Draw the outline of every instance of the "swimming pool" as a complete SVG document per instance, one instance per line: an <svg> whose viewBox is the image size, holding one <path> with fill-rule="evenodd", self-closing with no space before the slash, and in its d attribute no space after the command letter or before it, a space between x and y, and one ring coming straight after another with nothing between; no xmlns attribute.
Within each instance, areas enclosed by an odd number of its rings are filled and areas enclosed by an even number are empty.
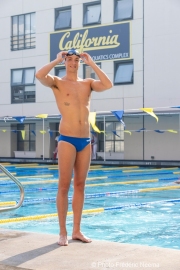
<svg viewBox="0 0 180 270"><path fill-rule="evenodd" d="M96 212L82 215L82 230L85 234L93 239L115 241L115 242L139 244L180 249L180 197L179 190L180 186L173 183L179 178L180 168L161 168L163 169L131 167L126 168L120 167L91 167L87 178L86 187L86 197L84 207L85 210L93 210ZM4 166L19 179L25 188L25 198L22 208L13 211L1 213L0 223L0 227L9 229L57 234L59 233L57 216L50 216L56 212L56 208L55 199L57 190L58 178L58 173L57 166L32 164L26 165L19 165L12 164ZM0 174L0 202L19 200L19 190L14 183L2 174ZM72 214L67 216L67 225L68 235L71 235L72 227ZM71 205L71 201L73 189L73 180L69 192L69 211L72 211ZM46 214L46 218L36 220L35 216L40 217ZM28 220L29 216L33 216L32 220ZM15 217L19 222L13 222ZM22 217L26 220L21 221Z"/></svg>

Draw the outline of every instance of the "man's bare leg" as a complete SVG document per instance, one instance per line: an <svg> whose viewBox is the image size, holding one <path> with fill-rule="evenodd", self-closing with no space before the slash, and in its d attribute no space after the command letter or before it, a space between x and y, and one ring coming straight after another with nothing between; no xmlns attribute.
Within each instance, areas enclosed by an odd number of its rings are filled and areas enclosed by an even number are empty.
<svg viewBox="0 0 180 270"><path fill-rule="evenodd" d="M56 202L57 206L59 222L60 230L60 237L58 243L59 245L63 246L67 246L68 244L67 236L66 223L66 219L68 208L68 194L70 183L71 181L73 168L76 156L76 151L74 147L70 144L66 142L62 141L61 140L58 144L58 158L59 176L59 180L57 198Z"/></svg>
<svg viewBox="0 0 180 270"><path fill-rule="evenodd" d="M90 144L87 146L81 151L77 153L74 168L74 193L73 198L72 205L74 216L74 223L72 237L73 240L80 240L89 244L92 240L88 238L81 232L80 227L82 212L84 201L84 194L85 182L89 168L90 162L91 152L91 148Z"/></svg>

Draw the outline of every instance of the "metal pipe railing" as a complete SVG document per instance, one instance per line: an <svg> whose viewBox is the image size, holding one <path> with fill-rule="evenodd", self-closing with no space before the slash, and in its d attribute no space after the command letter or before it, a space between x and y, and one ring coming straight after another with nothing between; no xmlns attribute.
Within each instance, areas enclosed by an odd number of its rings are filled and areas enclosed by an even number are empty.
<svg viewBox="0 0 180 270"><path fill-rule="evenodd" d="M24 189L22 185L19 180L14 177L4 166L0 164L0 169L12 180L16 183L20 190L20 201L15 206L4 208L0 208L0 212L4 212L14 210L18 208L22 205L24 198Z"/></svg>

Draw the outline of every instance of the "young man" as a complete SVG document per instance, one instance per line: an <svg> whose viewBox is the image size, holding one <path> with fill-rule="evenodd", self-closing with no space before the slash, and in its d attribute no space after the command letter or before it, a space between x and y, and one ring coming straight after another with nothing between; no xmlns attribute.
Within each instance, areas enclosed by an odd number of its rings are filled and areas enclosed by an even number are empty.
<svg viewBox="0 0 180 270"><path fill-rule="evenodd" d="M59 180L57 198L57 206L60 230L60 235L58 244L62 246L67 246L68 244L66 226L66 219L68 207L68 195L73 169L74 171L74 190L72 206L74 216L73 219L73 226L72 239L89 243L91 240L81 233L80 227L84 198L85 181L89 168L91 155L90 134L90 128L88 119L91 93L92 90L99 92L103 91L112 87L112 83L108 77L93 61L89 54L85 53L79 54L77 50L72 49L68 51L62 51L58 54L56 59L43 67L36 73L36 78L44 85L52 89L61 115L62 116L59 129L60 134L58 146L58 156ZM78 77L78 69L80 65L80 59L84 60L84 63L90 66L98 76L99 80L95 80L90 78L82 79ZM66 75L61 78L49 74L50 70L63 61L65 61Z"/></svg>

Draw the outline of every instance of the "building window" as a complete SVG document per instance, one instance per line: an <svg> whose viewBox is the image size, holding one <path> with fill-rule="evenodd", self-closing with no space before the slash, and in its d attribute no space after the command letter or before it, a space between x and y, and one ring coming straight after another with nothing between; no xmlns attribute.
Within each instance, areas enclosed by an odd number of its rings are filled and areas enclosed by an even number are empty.
<svg viewBox="0 0 180 270"><path fill-rule="evenodd" d="M83 25L86 26L84 25L100 24L101 22L101 5L100 1L96 1L98 2L93 2L85 4L84 5L84 14Z"/></svg>
<svg viewBox="0 0 180 270"><path fill-rule="evenodd" d="M106 127L105 132L106 130L105 143L105 152L124 152L124 126L119 122L107 122L105 123ZM99 139L99 150L100 152L104 152L104 133L101 133L98 135ZM98 122L97 124L100 130L104 130L104 122ZM117 135L116 135L112 132L114 131Z"/></svg>
<svg viewBox="0 0 180 270"><path fill-rule="evenodd" d="M17 133L17 151L36 151L35 136L35 124L18 124L17 127L18 132ZM24 131L25 132L24 136L25 136L23 139L22 132L20 131Z"/></svg>
<svg viewBox="0 0 180 270"><path fill-rule="evenodd" d="M35 68L33 67L34 68L19 69L11 70L11 87L12 99L12 103L22 103L35 102Z"/></svg>
<svg viewBox="0 0 180 270"><path fill-rule="evenodd" d="M63 7L65 8L61 8L55 9L55 25L54 29L56 30L63 29L71 28L71 7Z"/></svg>
<svg viewBox="0 0 180 270"><path fill-rule="evenodd" d="M59 68L55 68L55 75L61 78L65 76L66 74L66 68L64 67L57 67Z"/></svg>
<svg viewBox="0 0 180 270"><path fill-rule="evenodd" d="M133 72L134 68L133 65L133 61L122 61L118 62L115 62L114 65L114 84L132 84L133 82Z"/></svg>
<svg viewBox="0 0 180 270"><path fill-rule="evenodd" d="M83 76L84 80L86 78L92 78L96 80L99 80L98 76L96 74L93 69L89 66L85 64L83 66ZM101 63L96 63L99 68L101 68Z"/></svg>
<svg viewBox="0 0 180 270"><path fill-rule="evenodd" d="M30 13L28 14L24 14L11 17L12 25L11 48L11 50L19 50L35 48L35 13Z"/></svg>
<svg viewBox="0 0 180 270"><path fill-rule="evenodd" d="M133 19L133 0L114 0L114 21L118 21L127 20Z"/></svg>

